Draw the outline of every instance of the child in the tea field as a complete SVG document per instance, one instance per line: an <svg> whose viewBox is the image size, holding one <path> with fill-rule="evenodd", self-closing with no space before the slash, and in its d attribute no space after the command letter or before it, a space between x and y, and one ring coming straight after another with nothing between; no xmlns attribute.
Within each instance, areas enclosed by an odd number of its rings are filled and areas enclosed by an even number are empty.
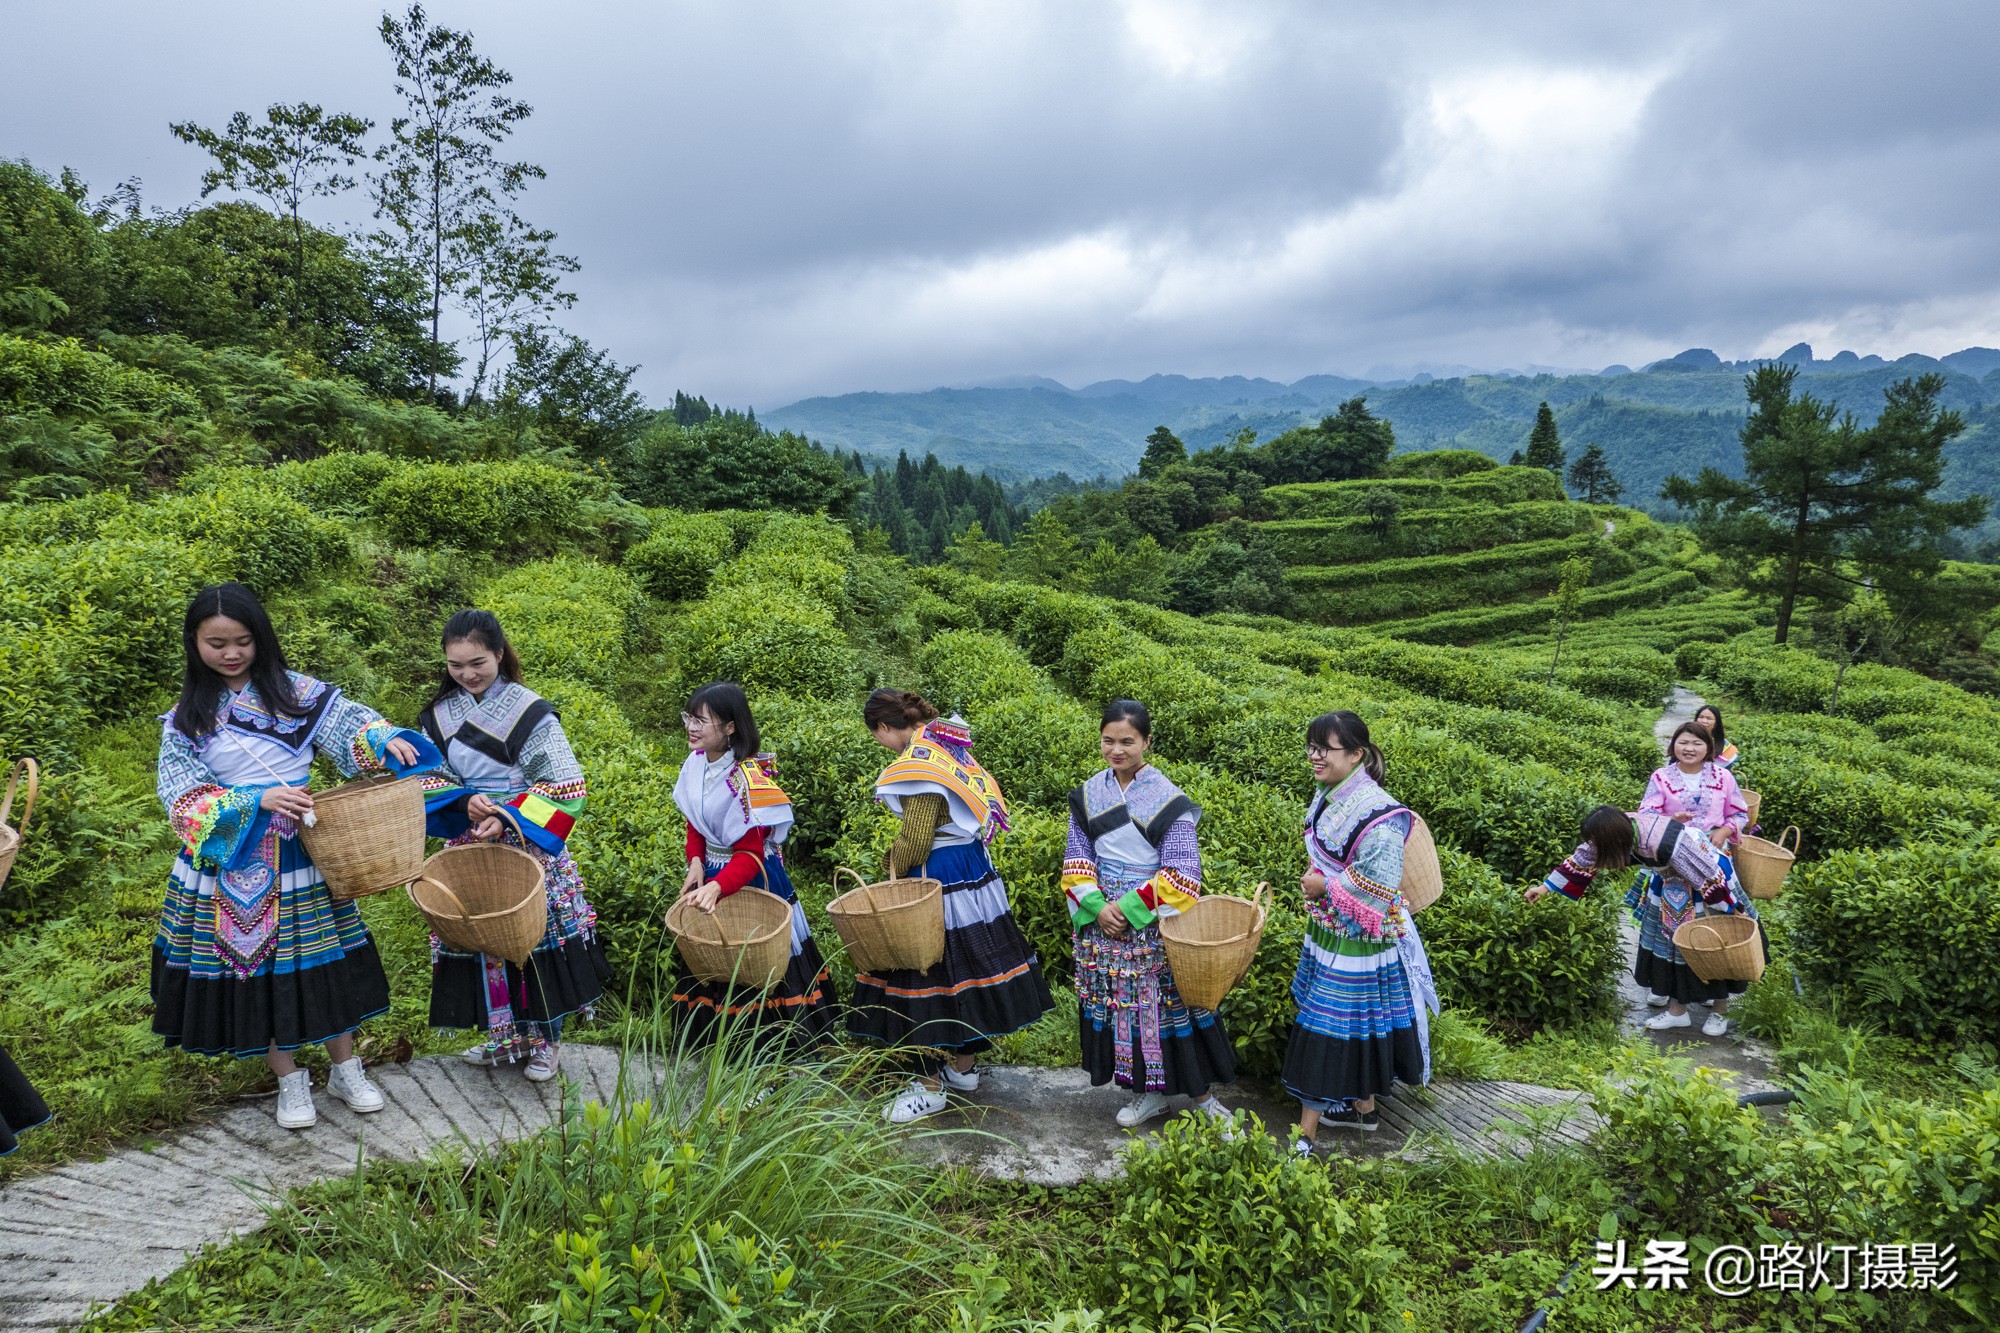
<svg viewBox="0 0 2000 1333"><path fill-rule="evenodd" d="M335 900L297 835L300 824L314 817L307 781L315 753L329 757L343 774L422 771L438 757L418 733L399 730L333 686L290 670L266 611L246 586L227 582L198 592L183 621L184 677L179 701L164 717L156 787L181 846L170 878L152 960L153 1029L169 1044L200 1054L265 1057L278 1078L277 1121L283 1128L304 1129L317 1121L308 1072L297 1067L293 1052L303 1045L324 1044L333 1063L326 1089L357 1113L377 1112L385 1102L352 1050L358 1025L389 1008L388 983L376 948L353 902Z"/></svg>
<svg viewBox="0 0 2000 1333"><path fill-rule="evenodd" d="M542 867L549 912L545 932L524 967L489 955L451 949L432 936L433 973L429 1022L437 1028L483 1030L485 1038L462 1053L468 1063L489 1066L525 1060L525 1077L544 1082L557 1074L564 1021L589 1010L601 997L609 969L579 869L566 842L586 803L586 782L553 706L521 683L521 663L494 614L468 608L451 616L442 633L444 667L435 696L422 712L420 725L445 756L446 768L426 781L431 833L455 845L498 839L535 857Z"/></svg>
<svg viewBox="0 0 2000 1333"><path fill-rule="evenodd" d="M1226 1119L1229 1110L1210 1092L1212 1085L1233 1082L1236 1068L1234 1049L1218 1014L1183 1004L1166 957L1158 922L1191 906L1201 895L1201 865L1196 831L1201 812L1181 790L1145 758L1151 742L1151 718L1143 703L1118 699L1103 712L1099 747L1108 767L1069 794L1070 820L1061 881L1072 923L1083 1065L1095 1087L1114 1080L1135 1095L1116 1116L1119 1125L1132 1128L1164 1112L1171 1096L1186 1096L1210 1115Z"/></svg>
<svg viewBox="0 0 2000 1333"><path fill-rule="evenodd" d="M1710 1036L1725 1032L1728 998L1748 988L1743 981L1703 982L1672 943L1675 930L1692 919L1713 913L1757 915L1754 905L1737 883L1733 868L1711 839L1692 825L1654 811L1626 812L1608 804L1592 811L1582 825L1582 843L1543 882L1525 890L1530 903L1553 891L1573 899L1581 898L1597 875L1637 866L1651 873L1639 912L1640 936L1632 976L1644 987L1669 997L1669 1010L1646 1023L1651 1030L1689 1026L1688 1003L1711 1002L1715 1011L1703 1030Z"/></svg>
<svg viewBox="0 0 2000 1333"><path fill-rule="evenodd" d="M1316 717L1306 732L1306 757L1319 788L1307 811L1304 839L1310 869L1301 880L1308 922L1292 991L1298 1011L1285 1056L1281 1080L1303 1106L1294 1153L1309 1153L1319 1125L1372 1132L1380 1126L1376 1098L1396 1083L1427 1084L1430 1073L1428 1015L1440 1009L1426 954L1401 890L1405 843L1414 828L1414 815L1384 790L1384 760L1359 715L1343 710Z"/></svg>
<svg viewBox="0 0 2000 1333"><path fill-rule="evenodd" d="M719 901L747 886L767 890L791 904L791 955L783 976L768 991L722 982L700 982L682 970L671 999L693 1042L704 1043L739 1025L749 1030L751 1041L782 1053L799 1051L821 1042L832 1030L836 1020L830 976L787 872L780 849L794 823L791 800L775 781L771 756L759 752L760 735L743 689L733 682L712 682L693 693L681 716L691 750L678 775L673 799L687 822L687 873L680 892L701 910L712 912Z"/></svg>
<svg viewBox="0 0 2000 1333"><path fill-rule="evenodd" d="M925 1059L921 1074L884 1111L891 1123L907 1123L945 1109L947 1089L969 1093L979 1086L976 1054L990 1047L992 1039L1031 1025L1054 1006L1039 961L1013 919L1008 895L985 845L1008 826L1000 786L972 757L970 732L961 718L940 719L934 707L914 693L878 688L864 705L863 717L875 740L898 756L877 779L876 796L903 821L889 856L889 874L925 875L943 882L945 957L928 971L896 970L857 974L847 1029L856 1037L890 1046L946 1049L949 1060Z"/></svg>

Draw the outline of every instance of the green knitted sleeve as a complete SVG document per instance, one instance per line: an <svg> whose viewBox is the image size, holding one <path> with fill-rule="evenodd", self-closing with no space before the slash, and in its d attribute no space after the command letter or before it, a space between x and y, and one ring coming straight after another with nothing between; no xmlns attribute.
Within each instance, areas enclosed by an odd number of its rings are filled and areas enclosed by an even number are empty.
<svg viewBox="0 0 2000 1333"><path fill-rule="evenodd" d="M931 793L921 793L904 797L902 805L902 825L888 856L891 876L906 872L922 865L928 858L938 828L947 821L948 803L944 796Z"/></svg>

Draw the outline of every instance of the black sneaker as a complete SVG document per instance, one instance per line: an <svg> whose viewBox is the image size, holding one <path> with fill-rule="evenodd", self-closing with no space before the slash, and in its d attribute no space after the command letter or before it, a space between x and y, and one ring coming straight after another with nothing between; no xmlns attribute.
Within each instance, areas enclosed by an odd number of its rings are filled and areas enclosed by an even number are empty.
<svg viewBox="0 0 2000 1333"><path fill-rule="evenodd" d="M1320 1120L1320 1126L1338 1129L1352 1129L1367 1132L1374 1132L1380 1128L1379 1111L1363 1113L1353 1109L1349 1109L1341 1112L1323 1114Z"/></svg>

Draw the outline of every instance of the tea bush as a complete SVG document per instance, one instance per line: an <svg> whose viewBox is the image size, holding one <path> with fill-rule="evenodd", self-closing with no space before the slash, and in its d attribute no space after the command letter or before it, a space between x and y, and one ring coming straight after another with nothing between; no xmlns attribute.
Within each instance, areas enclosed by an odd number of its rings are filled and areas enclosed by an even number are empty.
<svg viewBox="0 0 2000 1333"><path fill-rule="evenodd" d="M1598 1151L1617 1177L1630 1186L1642 1216L1682 1237L1733 1238L1750 1230L1756 1215L1751 1198L1769 1168L1771 1152L1757 1111L1737 1106L1736 1095L1718 1071L1681 1060L1648 1055L1627 1060L1591 1098L1604 1123L1594 1140Z"/></svg>
<svg viewBox="0 0 2000 1333"><path fill-rule="evenodd" d="M1443 481L1426 478L1396 476L1347 481L1294 483L1265 487L1261 496L1281 519L1331 518L1356 514L1369 492L1387 489L1409 507L1432 507L1443 504L1502 505L1538 501L1562 501L1568 499L1559 478L1541 468L1503 467L1474 471Z"/></svg>
<svg viewBox="0 0 2000 1333"><path fill-rule="evenodd" d="M377 485L370 497L370 508L388 538L401 545L420 547L450 546L465 550L547 554L566 549L594 552L624 544L636 523L636 508L617 499L605 477L561 469L544 463L512 462L404 465Z"/></svg>
<svg viewBox="0 0 2000 1333"><path fill-rule="evenodd" d="M2000 975L1991 964L2000 953L2000 846L1990 839L1952 843L1917 841L1896 849L1838 851L1792 870L1784 897L1794 945L1792 955L1807 980L1835 997L1843 1012L1869 1019L1890 1031L1925 1037L1955 1035L1991 1040L2000 1038Z"/></svg>
<svg viewBox="0 0 2000 1333"><path fill-rule="evenodd" d="M1319 566L1354 561L1481 550L1489 547L1561 538L1600 526L1585 506L1563 501L1534 501L1508 506L1465 506L1406 510L1385 524L1365 515L1336 518L1280 520L1259 526L1285 564Z"/></svg>
<svg viewBox="0 0 2000 1333"><path fill-rule="evenodd" d="M600 686L608 684L625 656L638 594L631 577L618 568L570 556L518 566L488 583L480 591L481 605L495 613L521 657L524 672L553 674Z"/></svg>
<svg viewBox="0 0 2000 1333"><path fill-rule="evenodd" d="M648 594L663 601L676 602L698 598L706 592L712 571L735 552L735 535L729 524L715 515L653 510L650 536L626 552L622 564Z"/></svg>
<svg viewBox="0 0 2000 1333"><path fill-rule="evenodd" d="M1126 1176L1105 1230L1114 1265L1105 1276L1103 1299L1127 1320L1152 1326L1200 1312L1255 1328L1376 1329L1400 1293L1396 1271L1404 1253L1392 1245L1382 1205L1345 1198L1323 1166L1289 1158L1267 1134L1250 1131L1227 1139L1210 1119L1197 1116L1172 1119L1152 1142L1139 1141L1122 1155Z"/></svg>

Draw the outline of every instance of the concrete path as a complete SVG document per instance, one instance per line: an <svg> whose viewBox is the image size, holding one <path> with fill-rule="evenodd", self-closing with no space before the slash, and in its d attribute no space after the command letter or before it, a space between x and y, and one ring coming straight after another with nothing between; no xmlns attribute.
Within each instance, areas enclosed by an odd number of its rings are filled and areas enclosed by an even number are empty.
<svg viewBox="0 0 2000 1333"><path fill-rule="evenodd" d="M1112 1084L1092 1089L1083 1070L1006 1067L985 1069L979 1091L954 1101L953 1108L923 1123L926 1132L912 1138L913 1147L942 1161L970 1167L988 1175L1050 1185L1072 1185L1088 1179L1110 1179L1119 1173L1118 1153L1133 1139L1157 1130L1165 1119L1153 1121L1143 1131L1120 1129L1113 1119L1130 1095ZM1438 1135L1478 1152L1524 1151L1539 1108L1549 1108L1547 1134L1565 1143L1582 1143L1600 1122L1579 1093L1524 1084L1495 1082L1440 1082L1422 1090L1402 1087L1378 1100L1383 1128L1371 1133L1323 1128L1316 1150L1376 1156L1420 1156ZM1297 1103L1259 1088L1229 1085L1216 1091L1227 1106L1252 1110L1279 1141L1297 1120ZM1172 1115L1198 1115L1177 1098Z"/></svg>
<svg viewBox="0 0 2000 1333"><path fill-rule="evenodd" d="M321 1088L316 1093L320 1120L312 1130L295 1132L276 1127L270 1094L98 1162L74 1163L16 1180L0 1192L0 1330L56 1329L77 1324L94 1303L108 1303L181 1266L192 1250L258 1229L287 1189L352 1173L363 1158L414 1161L445 1144L479 1151L533 1132L560 1116L564 1083L532 1084L516 1068L480 1069L449 1055L370 1068L389 1105L377 1114L356 1117ZM563 1068L584 1100L614 1101L620 1072L617 1049L573 1043L563 1051Z"/></svg>

